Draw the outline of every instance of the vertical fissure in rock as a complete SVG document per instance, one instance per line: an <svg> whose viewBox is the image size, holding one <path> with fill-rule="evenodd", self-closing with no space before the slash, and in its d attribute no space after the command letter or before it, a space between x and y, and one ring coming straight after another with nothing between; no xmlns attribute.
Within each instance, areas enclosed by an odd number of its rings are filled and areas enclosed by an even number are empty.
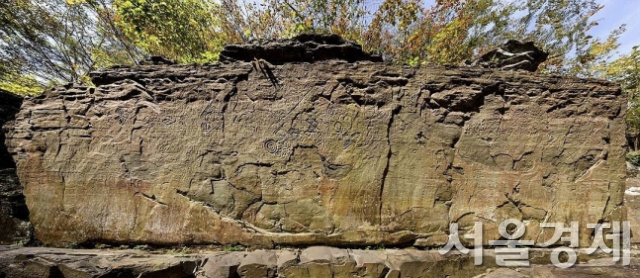
<svg viewBox="0 0 640 278"><path fill-rule="evenodd" d="M390 166L390 162L392 154L392 150L390 134L391 130L394 120L395 115L399 114L402 107L399 105L394 108L391 112L390 118L387 127L387 136L388 150L386 160L386 164L382 174L381 185L379 193L379 224L382 225L382 219L383 199L384 189Z"/></svg>

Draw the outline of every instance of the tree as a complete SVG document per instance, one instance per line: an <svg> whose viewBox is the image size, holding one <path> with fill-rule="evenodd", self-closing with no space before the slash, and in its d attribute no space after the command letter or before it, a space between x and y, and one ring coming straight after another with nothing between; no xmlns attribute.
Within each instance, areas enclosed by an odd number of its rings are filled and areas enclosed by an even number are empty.
<svg viewBox="0 0 640 278"><path fill-rule="evenodd" d="M543 71L574 75L589 75L585 70L595 63L599 62L608 57L618 46L616 42L618 37L624 30L624 26L612 31L605 44L587 33L598 23L592 17L604 7L593 0L522 0L516 5L522 5L525 15L519 18L516 28L512 27L505 33L508 38L519 38L527 40L531 40L544 47L550 52L547 62L542 65Z"/></svg>
<svg viewBox="0 0 640 278"><path fill-rule="evenodd" d="M422 0L383 0L378 7L362 0L266 0L261 3L245 0L53 0L13 0L10 5L7 1L0 2L0 59L3 63L0 86L25 93L33 91L52 83L87 81L86 74L97 68L118 64L136 64L146 55L162 55L182 63L216 61L224 43L242 43L257 40L285 38L308 32L337 34L360 43L368 51L383 55L386 60L400 64L456 64L504 43L508 39L531 40L551 53L549 60L541 66L541 71L581 76L595 76L603 69L618 46L617 39L625 26L612 31L609 37L604 40L591 37L587 32L598 23L593 20L593 15L603 7L594 0L436 0L432 6L424 7Z"/></svg>
<svg viewBox="0 0 640 278"><path fill-rule="evenodd" d="M145 53L156 54L172 58L184 63L217 60L217 55L222 49L224 38L218 23L218 19L213 16L218 5L212 1L190 0L166 0L162 1L140 0L115 0L113 4L116 12L115 25L123 32L125 37Z"/></svg>
<svg viewBox="0 0 640 278"><path fill-rule="evenodd" d="M15 0L10 2L4 1L0 2L0 58L3 63L4 71L0 85L4 89L15 92L31 94L42 90L43 86L64 82L78 82L87 81L86 77L88 72L96 68L99 63L96 58L99 53L104 57L110 57L113 64L124 64L133 62L130 57L125 59L120 54L121 48L118 41L106 35L96 22L100 18L86 1L82 2L71 2L59 0L33 1L27 0Z"/></svg>
<svg viewBox="0 0 640 278"><path fill-rule="evenodd" d="M613 31L605 43L588 35L588 31L597 24L593 19L594 14L603 8L593 0L449 0L439 0L430 8L421 10L416 14L410 13L398 22L388 15L403 14L402 10L414 11L418 3L406 2L411 0L386 0L376 13L369 30L378 40L373 44L384 44L393 41L395 45L382 48L388 52L387 56L396 58L399 62L413 64L431 63L442 64L457 64L491 48L498 46L510 39L533 41L551 53L550 58L542 67L542 71L577 75L585 72L589 65L602 60L615 50L617 37L624 31L623 27ZM384 24L399 28L387 28L386 35L377 35L385 30Z"/></svg>
<svg viewBox="0 0 640 278"><path fill-rule="evenodd" d="M621 56L610 63L601 66L598 70L599 76L605 77L614 82L621 84L621 88L628 98L628 105L626 113L627 135L633 140L633 149L637 151L640 144L640 51L639 46L634 46L629 54Z"/></svg>
<svg viewBox="0 0 640 278"><path fill-rule="evenodd" d="M17 63L12 61L8 61L2 60L0 64L0 90L11 92L21 95L36 95L40 93L43 89L36 79L31 75L21 75L19 69L15 68Z"/></svg>
<svg viewBox="0 0 640 278"><path fill-rule="evenodd" d="M365 25L367 12L364 0L266 0L261 3L230 0L222 0L219 8L216 12L216 16L221 19L221 27L226 38L232 43L248 42L252 40L265 40L292 37L301 33L316 33L337 34L345 38L360 41Z"/></svg>

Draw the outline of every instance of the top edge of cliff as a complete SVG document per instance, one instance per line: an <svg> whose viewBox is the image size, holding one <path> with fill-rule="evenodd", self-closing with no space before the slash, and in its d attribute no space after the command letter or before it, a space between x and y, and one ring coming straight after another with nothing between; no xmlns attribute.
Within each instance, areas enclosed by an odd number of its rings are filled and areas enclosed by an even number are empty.
<svg viewBox="0 0 640 278"><path fill-rule="evenodd" d="M302 34L289 39L255 40L245 44L229 44L221 51L219 62L200 64L181 64L161 56L150 56L138 66L115 66L94 71L89 74L94 85L102 85L125 79L138 79L148 75L183 78L193 75L199 76L213 70L231 70L224 66L236 63L263 62L278 66L290 63L311 63L324 62L347 63L386 63L381 56L366 53L359 44L342 38L338 35L308 34ZM440 68L444 70L461 70L503 72L510 71L527 72L531 74L537 74L538 66L545 62L549 54L536 46L531 42L523 42L515 40L509 40L504 44L485 53L472 60L468 60L458 65L440 65L430 64L424 65L430 68ZM576 79L590 80L599 83L610 83L604 80L589 78L582 78L549 74L548 77L566 79Z"/></svg>
<svg viewBox="0 0 640 278"><path fill-rule="evenodd" d="M380 62L384 62L381 56L364 52L360 45L352 41L346 40L338 35L308 34L302 34L289 39L285 39L261 41L254 41L248 44L234 44L226 45L220 54L220 62L225 63L230 62L241 61L248 62L257 59L263 59L268 62L277 65L294 62L307 62L311 63L319 61L330 60L343 60L349 62L365 61Z"/></svg>
<svg viewBox="0 0 640 278"><path fill-rule="evenodd" d="M361 61L376 62L385 62L382 56L365 52L362 46L351 40L346 40L337 34L301 34L292 38L286 39L254 40L244 44L226 44L219 56L219 62L225 64L240 62L264 61L274 65L282 65L288 63L311 63L323 61L334 60L352 63ZM523 70L535 72L540 64L546 61L548 53L539 48L532 42L523 42L515 40L509 40L504 44L485 53L472 60L467 60L460 64L459 67L479 67L506 70ZM175 61L162 56L152 55L139 63L144 66L177 65ZM114 66L109 69L128 68L128 66Z"/></svg>
<svg viewBox="0 0 640 278"><path fill-rule="evenodd" d="M382 56L365 52L362 46L353 41L347 40L336 34L301 34L289 39L255 40L245 44L227 44L220 54L219 61L223 63L265 61L275 65L280 65L288 63L311 63L330 60L338 60L353 63L360 61L384 62ZM484 53L473 60L466 60L458 66L492 68L506 70L524 70L532 72L536 72L540 64L546 61L548 53L539 48L532 42L523 42L516 40L509 40L502 45ZM151 56L140 64L145 65L174 65L176 61L159 56Z"/></svg>

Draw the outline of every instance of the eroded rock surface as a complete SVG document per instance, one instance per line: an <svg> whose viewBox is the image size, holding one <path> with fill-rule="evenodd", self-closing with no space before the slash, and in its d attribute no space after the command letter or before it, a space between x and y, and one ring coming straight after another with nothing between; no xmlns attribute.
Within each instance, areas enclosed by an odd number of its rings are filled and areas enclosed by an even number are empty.
<svg viewBox="0 0 640 278"><path fill-rule="evenodd" d="M545 61L549 54L535 46L533 42L523 42L515 40L509 40L502 46L492 50L467 63L468 65L489 68L497 68L503 70L524 70L534 72L537 70L539 65Z"/></svg>
<svg viewBox="0 0 640 278"><path fill-rule="evenodd" d="M31 238L31 226L29 222L29 212L25 202L25 197L23 194L23 188L20 184L16 172L16 166L11 155L8 151L4 143L5 139L5 133L0 131L0 173L0 244L6 244L27 243ZM21 98L4 91L0 90L0 130L4 125L13 126L13 120L22 103Z"/></svg>
<svg viewBox="0 0 640 278"><path fill-rule="evenodd" d="M73 85L51 89L43 96L25 100L7 141L16 161L38 239L47 244L65 246L70 243L95 242L147 243L165 245L214 243L260 246L321 244L337 246L398 245L441 246L446 242L450 222L459 224L463 234L472 230L474 220L484 222L484 240L498 239L497 225L510 217L524 222L528 230L524 238L544 242L554 231L540 229L539 223L580 221L581 245L591 245L588 223L626 219L623 198L625 179L624 97L616 85L601 81L478 68L404 67L379 63L334 61L275 65L272 69L279 85L274 87L271 81L246 61L209 65L151 65L113 68L92 74L96 88Z"/></svg>
<svg viewBox="0 0 640 278"><path fill-rule="evenodd" d="M216 252L212 251L177 253L171 251L164 253L153 253L134 250L90 250L43 248L5 248L0 245L0 277L13 278L76 278L93 277L150 278L154 277L173 278L191 277L196 278L323 278L329 277L392 278L409 277L474 278L507 277L545 277L549 278L572 277L637 277L640 264L637 250L631 251L630 266L623 266L613 261L611 257L604 254L585 255L584 250L578 250L578 261L573 268L561 269L551 265L549 257L550 251L531 250L531 256L540 256L535 260L531 260L529 267L501 267L496 265L496 254L491 250L485 250L482 265L474 265L474 258L460 253L441 255L436 251L423 251L406 249L372 250L357 250L326 247L313 247L305 249L263 250L240 252Z"/></svg>
<svg viewBox="0 0 640 278"><path fill-rule="evenodd" d="M43 248L16 248L0 246L0 277L13 278L85 278L98 277L105 278L109 277L132 278L154 278L158 277L169 278L195 277L194 273L202 263L202 258L193 254L152 254L139 251L129 250L122 251L118 250L90 250Z"/></svg>
<svg viewBox="0 0 640 278"><path fill-rule="evenodd" d="M344 40L340 36L336 35L302 34L291 39L266 41L258 44L227 45L220 55L220 61L224 62L241 61L251 61L255 59L263 59L274 64L282 64L292 62L314 62L326 60L341 60L350 62L363 61L367 61L382 62L382 57L363 52L362 47L354 42Z"/></svg>

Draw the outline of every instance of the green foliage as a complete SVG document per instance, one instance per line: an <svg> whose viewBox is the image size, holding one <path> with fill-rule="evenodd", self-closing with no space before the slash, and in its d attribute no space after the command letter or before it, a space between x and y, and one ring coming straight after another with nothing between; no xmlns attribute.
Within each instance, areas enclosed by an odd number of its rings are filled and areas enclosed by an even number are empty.
<svg viewBox="0 0 640 278"><path fill-rule="evenodd" d="M235 245L233 246L225 246L223 249L224 252L229 252L246 251L247 249L247 248L240 245Z"/></svg>
<svg viewBox="0 0 640 278"><path fill-rule="evenodd" d="M328 33L337 34L352 40L361 41L366 19L367 12L364 0L266 0L262 2L249 1L221 0L221 3L215 14L220 18L221 28L228 41L234 43L247 42L254 39L261 40L280 38L288 38L303 33Z"/></svg>
<svg viewBox="0 0 640 278"><path fill-rule="evenodd" d="M45 0L41 1L25 0L16 0L12 1L0 1L0 59L4 69L0 75L0 87L19 94L37 94L45 86L66 82L81 82L85 80L88 73L98 65L131 63L130 57L119 59L122 47L120 41L101 27L109 23L99 24L103 17L99 8L109 6L101 0L83 1ZM101 53L102 57L109 57L111 62L96 61L95 53Z"/></svg>
<svg viewBox="0 0 640 278"><path fill-rule="evenodd" d="M622 90L628 97L626 116L627 134L634 139L632 148L637 151L640 146L640 50L638 46L633 46L631 53L622 56L609 63L600 63L594 70L598 77L603 77L608 79L621 85Z"/></svg>
<svg viewBox="0 0 640 278"><path fill-rule="evenodd" d="M614 30L604 43L586 34L597 23L592 20L594 14L602 8L595 0L520 0L513 1L502 0L441 0L420 14L415 21L408 25L411 32L405 40L396 34L398 49L390 48L391 56L402 62L411 61L419 56L419 63L456 64L504 43L508 39L530 41L550 52L550 58L541 67L541 71L577 75L588 75L588 70L593 64L605 61L618 46L616 42L624 27Z"/></svg>
<svg viewBox="0 0 640 278"><path fill-rule="evenodd" d="M179 256L184 256L190 252L190 249L187 247L182 246L184 247L173 248L166 251L168 253L166 254L171 254Z"/></svg>
<svg viewBox="0 0 640 278"><path fill-rule="evenodd" d="M0 90L4 90L16 94L24 96L33 96L38 95L42 93L44 89L32 75L27 75L12 74L3 76L0 80Z"/></svg>
<svg viewBox="0 0 640 278"><path fill-rule="evenodd" d="M97 68L120 64L136 65L145 55L161 55L183 63L216 61L224 43L240 43L249 41L291 37L306 32L337 34L360 43L366 50L380 54L387 60L398 64L421 65L426 63L445 64L458 64L502 43L508 39L531 40L551 53L549 60L541 66L541 71L581 76L605 77L626 82L628 78L609 73L619 65L608 65L612 55L618 46L617 39L624 30L624 26L612 31L609 37L603 40L591 37L588 33L595 24L594 14L603 8L593 0L438 0L428 8L419 0L384 0L373 10L374 5L363 0L266 0L262 2L226 0L14 0L0 2L0 59L4 67L0 74L0 87L21 94L36 94L46 85L67 82L88 82L87 73Z"/></svg>
<svg viewBox="0 0 640 278"><path fill-rule="evenodd" d="M626 158L626 160L635 166L640 166L640 152L636 151L632 152L627 153Z"/></svg>
<svg viewBox="0 0 640 278"><path fill-rule="evenodd" d="M17 247L24 247L28 244L30 240L28 239L22 239L22 240L15 242L13 245Z"/></svg>
<svg viewBox="0 0 640 278"><path fill-rule="evenodd" d="M2 90L25 96L26 95L36 95L40 94L44 90L40 83L36 80L34 76L30 75L24 75L19 73L19 69L12 65L11 61L3 61L0 64L0 90Z"/></svg>
<svg viewBox="0 0 640 278"><path fill-rule="evenodd" d="M518 18L515 24L505 28L504 36L497 36L496 39L511 38L534 41L538 45L543 47L550 52L549 59L542 65L543 71L575 75L581 72L581 68L588 67L589 63L602 58L617 48L615 41L622 29L613 30L609 39L613 42L612 46L597 53L593 50L602 44L587 33L598 23L592 17L604 7L598 4L596 0L520 0L513 3L517 7L517 13L524 13L524 15Z"/></svg>
<svg viewBox="0 0 640 278"><path fill-rule="evenodd" d="M166 0L162 1L140 0L115 0L114 5L116 12L115 24L132 43L147 53L161 55L171 58L183 63L196 62L203 62L217 60L217 54L222 50L222 34L217 31L218 21L214 14L214 9L218 6L212 1L190 0Z"/></svg>

